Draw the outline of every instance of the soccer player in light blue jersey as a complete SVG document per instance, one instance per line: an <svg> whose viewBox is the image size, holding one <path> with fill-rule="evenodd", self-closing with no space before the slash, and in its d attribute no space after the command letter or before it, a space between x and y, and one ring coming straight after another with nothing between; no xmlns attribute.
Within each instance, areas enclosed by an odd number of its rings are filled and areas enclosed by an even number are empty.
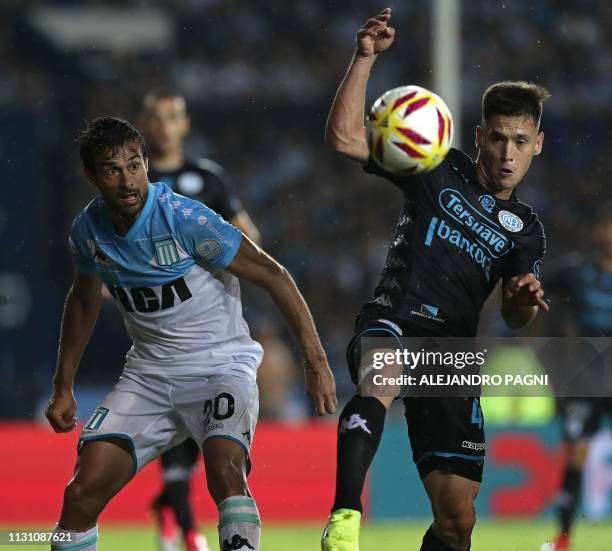
<svg viewBox="0 0 612 551"><path fill-rule="evenodd" d="M53 393L46 414L55 432L68 432L76 427L73 385L80 359L98 317L103 282L115 298L133 342L121 378L84 426L80 439L75 474L65 490L63 506L53 549L96 550L98 517L111 498L145 465L166 450L191 436L203 450L209 492L218 506L220 549L259 550L260 519L245 478L250 466L249 453L258 411L256 372L263 353L259 344L252 340L242 316L238 278L243 278L267 290L291 328L304 355L306 388L319 415L336 411L335 384L310 313L289 272L205 205L172 192L165 184L150 184L147 178L148 159L144 139L130 123L110 116L94 120L81 135L80 151L86 177L101 193L75 218L69 239L75 262L75 278L67 297L62 323L57 367L53 382Z"/></svg>

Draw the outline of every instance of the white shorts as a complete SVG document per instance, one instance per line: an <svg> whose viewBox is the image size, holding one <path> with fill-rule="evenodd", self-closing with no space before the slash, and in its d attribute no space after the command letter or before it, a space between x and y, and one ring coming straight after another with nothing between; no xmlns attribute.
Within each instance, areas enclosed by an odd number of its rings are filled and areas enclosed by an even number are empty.
<svg viewBox="0 0 612 551"><path fill-rule="evenodd" d="M190 437L202 448L204 442L211 438L225 438L235 441L243 447L248 458L259 409L257 385L253 377L238 371L204 377L147 375L131 372L125 372L85 425L79 440L79 450L83 442L118 437L126 438L130 443L135 473L164 452Z"/></svg>

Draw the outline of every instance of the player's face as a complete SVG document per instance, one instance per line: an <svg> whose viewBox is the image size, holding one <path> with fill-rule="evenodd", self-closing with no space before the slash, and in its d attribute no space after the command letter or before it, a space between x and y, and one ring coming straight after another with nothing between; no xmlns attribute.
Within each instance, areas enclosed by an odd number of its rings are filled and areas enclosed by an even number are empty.
<svg viewBox="0 0 612 551"><path fill-rule="evenodd" d="M543 132L539 132L532 116L517 116L491 115L483 127L476 127L476 146L479 152L477 162L478 171L486 186L495 193L509 196L514 188L520 183L529 168L534 155L539 155L541 151L544 137Z"/></svg>
<svg viewBox="0 0 612 551"><path fill-rule="evenodd" d="M151 101L147 104L141 120L142 130L146 137L148 145L155 154L162 155L175 152L181 149L183 141L189 130L189 121L184 100L178 98L163 98Z"/></svg>
<svg viewBox="0 0 612 551"><path fill-rule="evenodd" d="M148 163L143 157L139 144L135 142L125 143L114 152L108 149L97 154L95 159L93 171L86 169L86 175L91 182L99 191L106 204L113 213L128 219L137 216L143 206L146 199L148 188L148 180L147 175Z"/></svg>

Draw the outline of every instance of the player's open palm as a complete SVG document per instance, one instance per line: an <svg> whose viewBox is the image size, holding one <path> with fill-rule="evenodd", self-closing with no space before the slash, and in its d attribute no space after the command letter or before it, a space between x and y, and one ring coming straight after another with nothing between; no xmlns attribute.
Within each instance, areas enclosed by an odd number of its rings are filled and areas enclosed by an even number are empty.
<svg viewBox="0 0 612 551"><path fill-rule="evenodd" d="M357 51L360 56L369 57L380 53L384 51L392 44L395 34L395 29L389 26L388 23L391 17L391 8L385 8L375 17L367 20L363 27L357 32Z"/></svg>
<svg viewBox="0 0 612 551"><path fill-rule="evenodd" d="M76 409L77 405L72 391L56 391L50 400L45 412L46 416L55 432L68 432L72 430L76 427Z"/></svg>
<svg viewBox="0 0 612 551"><path fill-rule="evenodd" d="M334 413L337 406L337 402L335 380L326 360L314 365L306 365L305 387L306 393L311 399L315 408L317 415L323 415L326 413Z"/></svg>

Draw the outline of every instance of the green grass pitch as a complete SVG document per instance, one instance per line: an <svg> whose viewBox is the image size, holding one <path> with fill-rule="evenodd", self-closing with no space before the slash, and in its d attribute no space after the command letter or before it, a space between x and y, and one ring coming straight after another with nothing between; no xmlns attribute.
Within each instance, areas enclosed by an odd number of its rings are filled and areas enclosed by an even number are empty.
<svg viewBox="0 0 612 551"><path fill-rule="evenodd" d="M488 521L484 520L478 523L473 538L472 551L539 551L540 545L555 533L555 526L552 522L536 520L512 521ZM420 540L426 528L426 524L410 523L367 523L362 530L360 550L365 551L419 551ZM312 525L269 524L264 525L262 533L262 551L316 551L320 548L319 540L322 526ZM101 525L98 551L156 551L155 536L152 527L121 528ZM594 524L583 521L576 526L573 543L575 551L612 551L612 526L611 522ZM214 551L218 549L216 528L210 525L204 527L203 531L209 540ZM40 551L48 547L39 545L20 545L15 548L24 551ZM0 545L0 549L9 548Z"/></svg>

